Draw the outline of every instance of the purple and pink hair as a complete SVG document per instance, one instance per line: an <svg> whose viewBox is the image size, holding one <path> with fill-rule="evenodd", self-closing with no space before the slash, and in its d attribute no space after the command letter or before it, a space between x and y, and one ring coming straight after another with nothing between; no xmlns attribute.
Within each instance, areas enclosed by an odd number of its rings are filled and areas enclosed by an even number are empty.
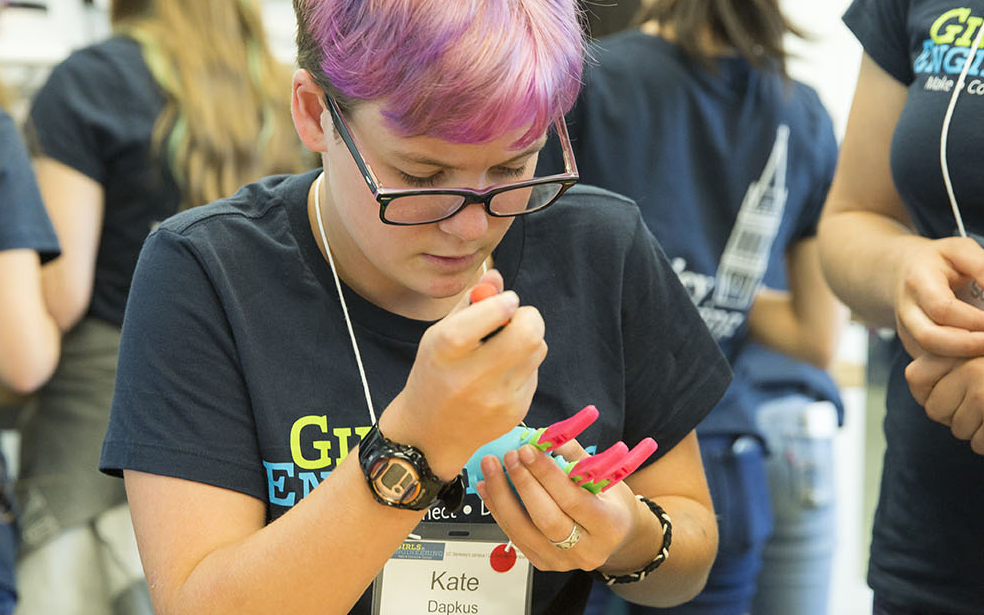
<svg viewBox="0 0 984 615"><path fill-rule="evenodd" d="M584 37L575 0L295 0L299 26L299 63L338 95L343 108L357 101L378 101L393 131L403 136L426 135L457 143L482 143L522 127L529 127L515 145L522 148L544 133L552 121L569 111L579 91L584 49ZM318 66L305 66L304 37L319 57L309 57Z"/></svg>

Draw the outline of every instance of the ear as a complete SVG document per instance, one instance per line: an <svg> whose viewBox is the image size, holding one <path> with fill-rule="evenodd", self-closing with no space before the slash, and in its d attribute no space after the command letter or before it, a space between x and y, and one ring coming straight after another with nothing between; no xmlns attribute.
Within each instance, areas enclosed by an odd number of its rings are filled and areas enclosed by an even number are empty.
<svg viewBox="0 0 984 615"><path fill-rule="evenodd" d="M314 81L309 72L303 69L299 69L293 74L292 87L291 112L295 129L303 144L310 150L320 153L326 150L326 137L325 126L321 121L326 110L322 103L323 95L321 89Z"/></svg>

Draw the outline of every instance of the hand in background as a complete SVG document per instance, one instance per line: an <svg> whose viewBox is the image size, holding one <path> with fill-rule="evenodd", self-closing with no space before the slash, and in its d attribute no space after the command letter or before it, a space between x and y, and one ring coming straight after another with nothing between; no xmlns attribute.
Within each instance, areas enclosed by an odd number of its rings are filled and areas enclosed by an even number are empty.
<svg viewBox="0 0 984 615"><path fill-rule="evenodd" d="M984 357L964 358L943 357L924 353L906 367L905 375L915 399L924 406L927 414L931 419L949 427L955 438L969 441L971 447L978 455L984 455Z"/></svg>
<svg viewBox="0 0 984 615"><path fill-rule="evenodd" d="M974 280L984 280L984 250L972 239L956 237L923 241L918 248L908 250L901 265L895 303L896 326L900 339L914 360L927 353L942 357L967 358L984 355L984 311L957 298L955 292Z"/></svg>

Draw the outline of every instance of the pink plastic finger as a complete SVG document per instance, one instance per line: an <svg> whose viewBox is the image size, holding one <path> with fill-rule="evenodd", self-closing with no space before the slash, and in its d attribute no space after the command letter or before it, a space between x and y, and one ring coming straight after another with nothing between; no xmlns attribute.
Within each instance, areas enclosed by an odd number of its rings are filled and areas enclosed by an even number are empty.
<svg viewBox="0 0 984 615"><path fill-rule="evenodd" d="M569 476L579 486L585 483L608 475L622 465L629 451L628 446L620 441L614 444L603 452L580 460L570 471Z"/></svg>
<svg viewBox="0 0 984 615"><path fill-rule="evenodd" d="M570 418L555 423L544 429L538 437L532 438L530 442L546 452L550 452L576 437L598 418L599 413L595 405L588 405Z"/></svg>
<svg viewBox="0 0 984 615"><path fill-rule="evenodd" d="M608 477L609 481L601 490L606 491L633 472L647 459L657 450L657 443L652 438L648 437L638 443L627 455L619 466L614 469Z"/></svg>

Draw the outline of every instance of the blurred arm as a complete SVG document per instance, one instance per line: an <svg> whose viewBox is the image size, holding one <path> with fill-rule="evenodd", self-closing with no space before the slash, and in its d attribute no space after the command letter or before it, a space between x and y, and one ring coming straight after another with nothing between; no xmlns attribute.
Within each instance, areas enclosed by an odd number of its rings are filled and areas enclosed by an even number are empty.
<svg viewBox="0 0 984 615"><path fill-rule="evenodd" d="M102 186L94 180L74 169L50 158L42 157L35 160L35 173L47 209L61 246L61 256L43 267L42 278L45 301L51 314L62 331L66 331L76 324L86 312L92 296L96 260L104 213L104 195Z"/></svg>
<svg viewBox="0 0 984 615"><path fill-rule="evenodd" d="M889 164L889 154L892 135L906 100L906 87L880 68L866 53L863 58L848 124L835 175L819 227L820 252L824 271L832 289L860 317L874 326L895 328L894 306L895 282L906 251L924 240L914 235L911 222L892 180Z"/></svg>
<svg viewBox="0 0 984 615"><path fill-rule="evenodd" d="M840 332L847 318L847 310L837 299L826 283L820 263L818 240L814 237L802 240L791 246L787 254L787 266L790 292L764 288L757 294L749 315L749 328L752 339L766 346L826 369L833 359Z"/></svg>
<svg viewBox="0 0 984 615"><path fill-rule="evenodd" d="M0 367L0 384L10 387L16 394L27 394L41 386L51 375L57 365L60 348L60 331L45 306L41 283L41 270L40 259L36 251L29 249L0 251L0 286L3 290L3 299L0 303Z"/></svg>

